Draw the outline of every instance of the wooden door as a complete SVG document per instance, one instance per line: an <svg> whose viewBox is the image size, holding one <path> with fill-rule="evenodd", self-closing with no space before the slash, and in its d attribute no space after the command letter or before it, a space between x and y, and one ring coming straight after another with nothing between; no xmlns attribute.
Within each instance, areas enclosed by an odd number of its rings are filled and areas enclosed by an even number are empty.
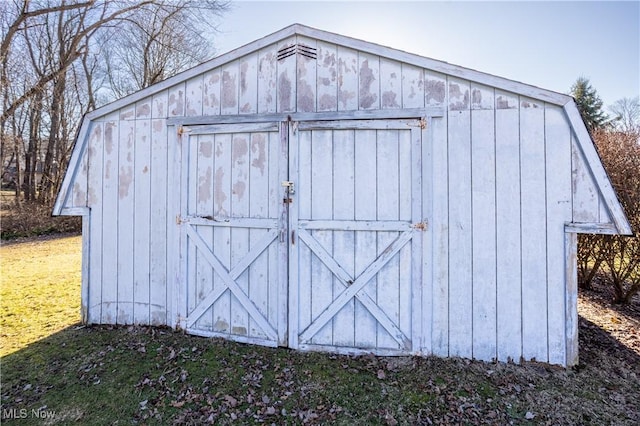
<svg viewBox="0 0 640 426"><path fill-rule="evenodd" d="M207 336L219 336L234 340L273 346L286 344L287 297L286 290L286 273L287 249L284 231L287 225L282 197L282 181L286 179L287 167L286 132L280 132L279 123L194 126L182 129L181 214L177 220L181 229L181 281L178 304L179 323L190 333Z"/></svg>
<svg viewBox="0 0 640 426"><path fill-rule="evenodd" d="M293 183L293 192L290 196L289 310L289 345L304 349L335 350L351 353L362 351L381 354L410 353L419 350L421 279L421 231L425 229L421 214L421 123L417 120L356 120L333 122L300 122L290 126L289 147L290 167L289 178Z"/></svg>

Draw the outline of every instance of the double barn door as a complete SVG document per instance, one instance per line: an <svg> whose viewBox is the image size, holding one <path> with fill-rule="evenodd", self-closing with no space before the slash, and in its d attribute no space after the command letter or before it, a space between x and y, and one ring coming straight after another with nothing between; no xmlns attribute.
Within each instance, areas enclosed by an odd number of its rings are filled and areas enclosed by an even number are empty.
<svg viewBox="0 0 640 426"><path fill-rule="evenodd" d="M282 122L183 127L182 138L181 194L179 223L181 243L177 308L179 324L192 334L215 336L262 345L384 353L410 353L417 350L420 323L421 233L425 228L421 218L421 129L419 120L357 120L349 121Z"/></svg>

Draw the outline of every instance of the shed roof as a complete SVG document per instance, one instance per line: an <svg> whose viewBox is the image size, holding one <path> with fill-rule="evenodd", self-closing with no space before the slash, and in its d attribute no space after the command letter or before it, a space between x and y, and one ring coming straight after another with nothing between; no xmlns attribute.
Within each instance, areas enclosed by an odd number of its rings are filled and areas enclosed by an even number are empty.
<svg viewBox="0 0 640 426"><path fill-rule="evenodd" d="M301 36L316 39L394 60L418 67L492 87L563 107L574 132L580 148L591 170L593 177L614 221L617 233L632 234L630 226L575 103L571 96L463 67L384 46L298 24L294 24L208 61L159 83L153 85L92 111L85 116L76 140L76 145L53 211L54 215L62 214L63 204L71 187L80 162L80 146L86 142L90 122L94 119L104 116L169 88L184 81L293 36Z"/></svg>

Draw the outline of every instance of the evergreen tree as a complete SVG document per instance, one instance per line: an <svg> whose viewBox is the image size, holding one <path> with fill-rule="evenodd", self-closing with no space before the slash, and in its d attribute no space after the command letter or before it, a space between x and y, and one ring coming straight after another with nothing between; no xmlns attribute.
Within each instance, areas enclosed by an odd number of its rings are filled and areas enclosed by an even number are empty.
<svg viewBox="0 0 640 426"><path fill-rule="evenodd" d="M608 118L602 109L603 103L596 90L591 85L588 78L584 77L579 77L570 89L570 93L574 98L578 108L585 123L590 131L603 127L608 122Z"/></svg>

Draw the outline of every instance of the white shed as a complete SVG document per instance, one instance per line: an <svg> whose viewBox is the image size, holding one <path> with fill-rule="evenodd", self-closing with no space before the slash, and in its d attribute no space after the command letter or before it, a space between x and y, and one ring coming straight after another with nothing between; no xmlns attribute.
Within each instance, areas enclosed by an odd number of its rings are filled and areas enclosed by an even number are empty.
<svg viewBox="0 0 640 426"><path fill-rule="evenodd" d="M534 360L570 366L577 361L576 236L580 232L630 234L630 227L572 97L461 67L301 25L293 25L90 113L84 119L53 214L83 216L82 318L85 323L170 325L196 335L218 336L249 343L345 353L426 354L506 361Z"/></svg>

